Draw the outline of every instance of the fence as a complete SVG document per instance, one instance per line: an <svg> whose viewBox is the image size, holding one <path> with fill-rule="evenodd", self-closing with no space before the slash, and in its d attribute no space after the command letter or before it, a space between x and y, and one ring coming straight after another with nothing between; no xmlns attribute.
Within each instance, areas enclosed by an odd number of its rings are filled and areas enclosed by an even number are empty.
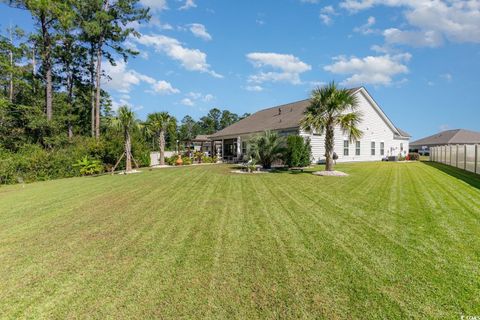
<svg viewBox="0 0 480 320"><path fill-rule="evenodd" d="M475 173L480 174L480 145L449 145L445 146L431 147L430 150L430 160L452 166L471 172Z"/></svg>

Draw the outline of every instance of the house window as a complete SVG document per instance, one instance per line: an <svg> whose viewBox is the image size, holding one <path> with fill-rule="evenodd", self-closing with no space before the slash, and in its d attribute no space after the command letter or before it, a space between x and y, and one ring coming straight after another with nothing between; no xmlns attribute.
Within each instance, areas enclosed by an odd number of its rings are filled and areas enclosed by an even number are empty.
<svg viewBox="0 0 480 320"><path fill-rule="evenodd" d="M373 140L371 143L371 155L374 156L375 154L375 143Z"/></svg>
<svg viewBox="0 0 480 320"><path fill-rule="evenodd" d="M349 142L348 140L344 140L344 156L348 156L349 154Z"/></svg>
<svg viewBox="0 0 480 320"><path fill-rule="evenodd" d="M402 153L404 149L403 144L402 142L400 145L400 150Z"/></svg>
<svg viewBox="0 0 480 320"><path fill-rule="evenodd" d="M361 152L361 143L360 141L356 141L356 155L359 156L360 156Z"/></svg>
<svg viewBox="0 0 480 320"><path fill-rule="evenodd" d="M244 154L244 156L247 152L247 143L246 141L242 141L242 154Z"/></svg>
<svg viewBox="0 0 480 320"><path fill-rule="evenodd" d="M385 152L384 151L384 142L381 142L380 145L380 155L382 155L383 156Z"/></svg>

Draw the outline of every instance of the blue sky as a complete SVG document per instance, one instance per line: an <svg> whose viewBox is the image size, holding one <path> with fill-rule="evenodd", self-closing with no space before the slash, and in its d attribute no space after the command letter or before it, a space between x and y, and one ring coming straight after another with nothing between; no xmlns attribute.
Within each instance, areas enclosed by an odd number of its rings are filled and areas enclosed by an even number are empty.
<svg viewBox="0 0 480 320"><path fill-rule="evenodd" d="M418 138L434 133L442 129L466 128L480 131L480 106L477 96L480 89L480 0L349 0L337 1L317 0L245 1L195 0L141 0L142 5L151 6L153 19L147 24L135 26L143 36L139 39L129 39L128 45L138 49L141 54L125 63L119 61L116 66L104 67L113 80L105 84L116 105L130 104L141 118L154 111L168 111L180 119L188 113L197 119L213 107L230 110L239 114L307 98L313 87L334 80L347 87L365 86L395 124ZM11 22L31 31L32 21L26 12L0 5L0 20L4 29Z"/></svg>

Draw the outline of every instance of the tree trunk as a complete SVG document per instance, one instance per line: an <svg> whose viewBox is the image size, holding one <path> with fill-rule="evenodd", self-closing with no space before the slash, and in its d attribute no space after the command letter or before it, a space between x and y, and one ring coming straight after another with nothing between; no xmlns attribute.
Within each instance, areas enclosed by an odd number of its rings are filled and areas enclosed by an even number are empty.
<svg viewBox="0 0 480 320"><path fill-rule="evenodd" d="M126 165L126 172L131 172L132 170L131 157L132 159L131 148L131 138L129 133L128 130L125 130L125 147Z"/></svg>
<svg viewBox="0 0 480 320"><path fill-rule="evenodd" d="M9 89L9 100L11 104L13 101L13 91L14 87L13 82L13 66L14 68L13 59L13 49L11 48L9 52L10 60L10 64L11 72L10 70ZM10 27L10 43L13 48L13 40L11 26Z"/></svg>
<svg viewBox="0 0 480 320"><path fill-rule="evenodd" d="M35 47L33 47L32 52L32 80L33 82L32 86L33 90L32 90L34 95L36 92L36 60L35 55L36 55L35 51Z"/></svg>
<svg viewBox="0 0 480 320"><path fill-rule="evenodd" d="M101 82L101 75L102 51L104 38L103 33L99 39L97 46L97 55L96 60L97 58L96 77L96 87L95 110L95 137L99 140L100 134L100 114ZM109 0L104 0L103 7L104 12L108 10L109 4Z"/></svg>
<svg viewBox="0 0 480 320"><path fill-rule="evenodd" d="M326 166L325 170L328 171L332 171L334 170L333 159L334 137L334 128L330 125L326 127L325 146Z"/></svg>
<svg viewBox="0 0 480 320"><path fill-rule="evenodd" d="M161 130L159 136L159 159L160 165L165 165L165 154L164 156L165 148L165 135L164 130Z"/></svg>
<svg viewBox="0 0 480 320"><path fill-rule="evenodd" d="M68 127L68 138L70 141L73 137L73 128L72 121L71 116L72 118L73 100L73 75L71 71L69 71L69 74L67 79L68 97L68 121L67 119ZM70 69L68 66L68 70Z"/></svg>
<svg viewBox="0 0 480 320"><path fill-rule="evenodd" d="M100 85L101 77L101 70L102 48L102 40L101 39L97 48L97 55L96 60L97 58L96 73L96 85L95 110L95 136L98 140L100 136L100 109L101 87L101 83Z"/></svg>
<svg viewBox="0 0 480 320"><path fill-rule="evenodd" d="M94 62L94 57L95 51L94 46L95 45L91 44L90 53L90 64L89 68L90 74L90 85L91 91L90 89L91 111L91 136L94 137L95 135L95 84L94 77L95 79Z"/></svg>
<svg viewBox="0 0 480 320"><path fill-rule="evenodd" d="M42 32L43 50L43 61L42 61L45 74L45 104L47 120L51 121L53 116L52 99L52 77L51 54L51 41L46 19L46 15L43 11L40 16Z"/></svg>

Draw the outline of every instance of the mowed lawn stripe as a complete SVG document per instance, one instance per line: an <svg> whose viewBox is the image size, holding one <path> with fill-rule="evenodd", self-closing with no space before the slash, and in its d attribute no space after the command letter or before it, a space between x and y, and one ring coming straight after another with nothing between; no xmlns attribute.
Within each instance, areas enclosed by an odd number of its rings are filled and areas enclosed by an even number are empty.
<svg viewBox="0 0 480 320"><path fill-rule="evenodd" d="M323 223L322 229L317 232L328 234L332 241L332 248L328 251L332 251L333 262L340 258L349 262L349 270L342 269L340 274L333 274L332 277L336 277L336 283L344 282L344 286L351 286L352 284L348 274L363 274L363 276L371 280L361 284L355 284L356 293L358 294L362 291L371 291L369 287L368 283L373 283L376 277L374 270L369 264L368 259L362 258L362 252L369 252L368 257L372 257L368 249L368 244L365 240L365 233L359 232L346 232L342 230L345 223L348 223L349 219L344 215L341 217L335 217L334 221L328 218L330 213L341 207L342 212L352 211L354 216L357 209L346 206L345 199L340 199L342 202L330 200L327 194L323 196L322 201L322 206L330 209L325 212L321 211L322 219L316 219L315 215L318 211L313 208L322 208L318 203L315 206L305 205L309 200L299 199L297 203L299 207L303 206L304 214L308 215L312 212L316 223L321 222ZM357 304L354 296L346 297L351 305ZM367 306L361 306L355 307L360 314L363 307L371 308L376 306L372 304ZM345 239L355 239L349 242L356 244L357 248L347 245ZM380 295L379 300L383 301L388 300L388 297ZM391 301L391 305L395 305L396 301ZM329 273L331 269L327 268L326 273ZM309 199L314 203L315 199ZM292 195L291 199L296 199ZM359 246L363 250L358 250ZM368 287L363 287L366 283ZM348 182L345 179L343 183ZM315 183L319 183L318 179ZM283 199L287 194L283 195ZM330 313L329 317L333 316Z"/></svg>
<svg viewBox="0 0 480 320"><path fill-rule="evenodd" d="M230 173L230 165L217 165L153 170L134 175L62 180L19 186L9 186L0 188L0 278L0 317L67 318L371 318L449 318L480 313L480 238L480 191L471 177L420 163L340 163L337 168L351 175L344 178L317 177L308 173L292 174L286 172L257 175L238 175Z"/></svg>

